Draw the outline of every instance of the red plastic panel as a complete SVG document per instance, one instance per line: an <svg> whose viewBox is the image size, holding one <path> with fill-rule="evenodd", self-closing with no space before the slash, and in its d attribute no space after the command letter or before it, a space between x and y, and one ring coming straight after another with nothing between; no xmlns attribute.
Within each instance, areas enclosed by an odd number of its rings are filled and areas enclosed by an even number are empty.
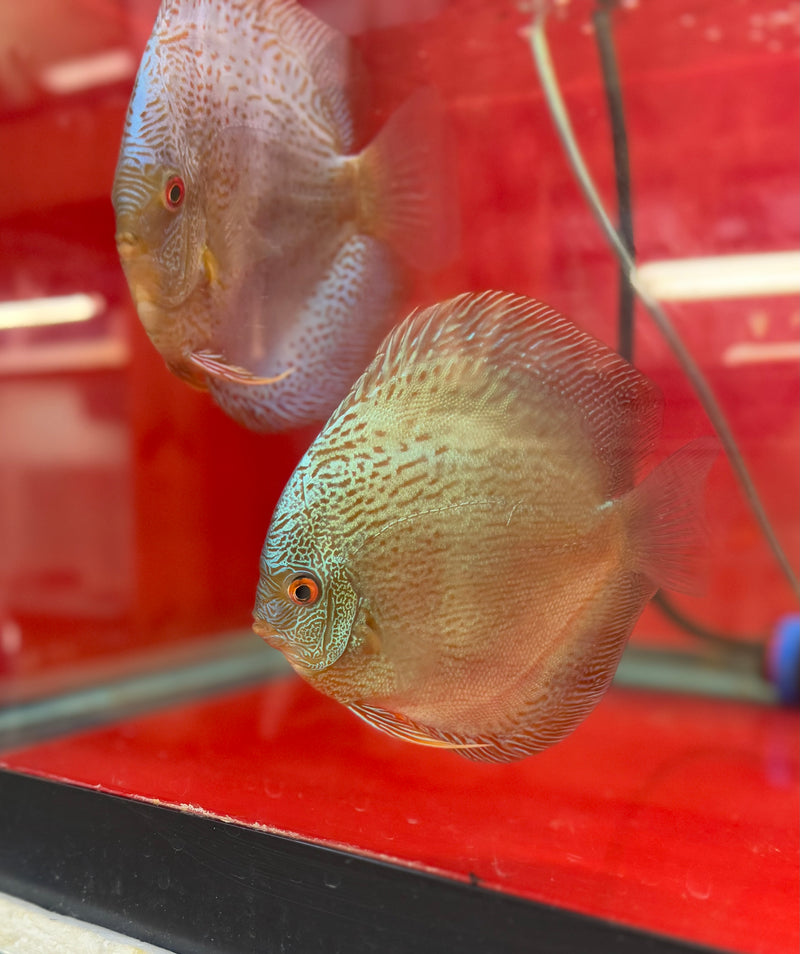
<svg viewBox="0 0 800 954"><path fill-rule="evenodd" d="M498 767L469 762L452 753L415 746L379 734L293 677L262 688L170 710L9 754L0 763L12 769L212 815L323 844L398 862L559 906L736 951L781 954L797 950L799 873L798 758L800 738L796 713L692 698L614 690L568 741L522 762Z"/></svg>

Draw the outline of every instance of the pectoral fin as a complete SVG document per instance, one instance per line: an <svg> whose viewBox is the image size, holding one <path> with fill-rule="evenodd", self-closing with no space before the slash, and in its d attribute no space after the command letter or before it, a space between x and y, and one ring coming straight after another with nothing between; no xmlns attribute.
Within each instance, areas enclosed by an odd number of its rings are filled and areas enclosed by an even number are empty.
<svg viewBox="0 0 800 954"><path fill-rule="evenodd" d="M215 286L219 284L219 265L215 255L206 245L203 249L201 258L204 271L207 279L210 285Z"/></svg>

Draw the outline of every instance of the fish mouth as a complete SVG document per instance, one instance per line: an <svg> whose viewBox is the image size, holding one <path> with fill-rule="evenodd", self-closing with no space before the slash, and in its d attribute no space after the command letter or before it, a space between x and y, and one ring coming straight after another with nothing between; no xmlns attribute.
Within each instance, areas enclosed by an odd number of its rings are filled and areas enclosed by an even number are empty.
<svg viewBox="0 0 800 954"><path fill-rule="evenodd" d="M298 652L296 647L292 646L289 640L266 621L261 619L255 619L252 625L252 630L273 648L280 651L295 670L302 675L307 675L327 668L331 663L327 659L316 660L316 654L312 655L311 659L307 658L306 654Z"/></svg>
<svg viewBox="0 0 800 954"><path fill-rule="evenodd" d="M152 282L148 280L151 270L142 241L131 232L119 231L115 237L117 249L136 309L145 328L151 336L156 333L162 320L161 309L156 305L150 289Z"/></svg>
<svg viewBox="0 0 800 954"><path fill-rule="evenodd" d="M252 626L253 631L260 637L272 648L281 652L293 668L302 673L308 670L302 659L293 652L288 639L280 633L269 623L261 619L254 619Z"/></svg>
<svg viewBox="0 0 800 954"><path fill-rule="evenodd" d="M260 619L255 619L252 625L253 631L259 636L272 644L274 640L282 640L282 638L276 629L270 624L264 620Z"/></svg>

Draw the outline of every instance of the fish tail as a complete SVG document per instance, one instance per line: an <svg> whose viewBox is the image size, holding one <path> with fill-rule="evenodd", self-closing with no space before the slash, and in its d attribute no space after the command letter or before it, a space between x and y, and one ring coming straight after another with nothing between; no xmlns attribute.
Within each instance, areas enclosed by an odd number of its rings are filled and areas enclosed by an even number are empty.
<svg viewBox="0 0 800 954"><path fill-rule="evenodd" d="M704 516L705 479L719 451L719 445L715 438L705 437L696 439L679 450L654 469L639 485L624 498L629 520L629 538L633 545L634 567L658 586L688 593L698 593L708 553L707 531Z"/></svg>
<svg viewBox="0 0 800 954"><path fill-rule="evenodd" d="M358 207L360 224L364 231L386 242L410 266L428 271L442 267L455 253L458 242L458 218L455 187L455 170L448 148L443 107L439 94L430 87L416 92L401 105L372 142L358 157Z"/></svg>

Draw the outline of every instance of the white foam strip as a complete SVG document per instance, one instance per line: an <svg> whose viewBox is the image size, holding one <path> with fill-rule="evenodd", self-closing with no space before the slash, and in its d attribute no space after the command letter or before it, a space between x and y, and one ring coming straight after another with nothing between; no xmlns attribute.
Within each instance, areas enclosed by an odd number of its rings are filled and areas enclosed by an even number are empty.
<svg viewBox="0 0 800 954"><path fill-rule="evenodd" d="M81 322L89 320L102 312L106 306L105 297L96 293L78 293L69 295L0 302L0 330Z"/></svg>
<svg viewBox="0 0 800 954"><path fill-rule="evenodd" d="M656 261L643 264L637 270L637 284L658 300L688 301L731 298L741 298L795 294L800 293L800 252L785 251Z"/></svg>
<svg viewBox="0 0 800 954"><path fill-rule="evenodd" d="M779 342L766 342L760 343L746 342L729 346L722 354L722 364L726 366L737 366L769 363L800 362L800 341L783 341Z"/></svg>
<svg viewBox="0 0 800 954"><path fill-rule="evenodd" d="M96 55L68 60L53 64L43 70L40 78L43 87L49 92L61 95L71 94L82 90L125 80L134 74L137 64L131 52L123 47L105 51Z"/></svg>

